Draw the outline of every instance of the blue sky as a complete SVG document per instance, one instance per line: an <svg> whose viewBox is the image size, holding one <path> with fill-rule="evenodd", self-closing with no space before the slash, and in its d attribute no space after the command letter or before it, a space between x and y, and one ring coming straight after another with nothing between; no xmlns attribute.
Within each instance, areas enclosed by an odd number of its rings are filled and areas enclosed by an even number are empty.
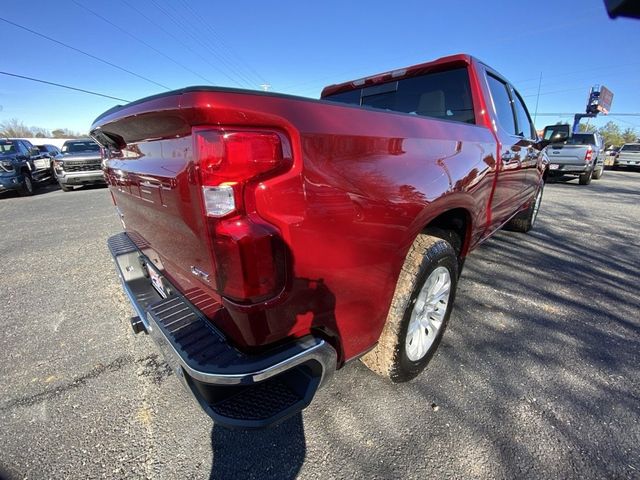
<svg viewBox="0 0 640 480"><path fill-rule="evenodd" d="M274 91L317 98L323 86L433 59L445 55L462 52L477 56L509 78L522 93L533 116L540 72L542 76L538 112L583 112L590 85L602 83L615 93L612 113L640 112L640 21L608 18L602 0L506 1L438 1L357 2L251 1L220 2L212 0L116 0L97 2L93 0L24 1L4 0L0 16L86 51L172 89L191 85L206 84L259 89L261 83L269 83ZM0 21L0 39L4 48L0 70L65 84L130 100L165 91L162 87L126 73ZM86 132L95 117L118 102L0 75L0 121L15 117L30 125L52 129L60 127ZM632 126L640 130L640 117L611 117L623 127ZM561 118L539 116L536 122L538 129ZM595 124L602 125L608 118L597 118Z"/></svg>

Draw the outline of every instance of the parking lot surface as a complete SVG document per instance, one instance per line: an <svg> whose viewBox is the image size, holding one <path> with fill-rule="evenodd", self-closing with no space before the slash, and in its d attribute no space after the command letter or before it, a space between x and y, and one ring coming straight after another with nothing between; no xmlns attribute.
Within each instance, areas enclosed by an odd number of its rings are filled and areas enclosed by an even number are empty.
<svg viewBox="0 0 640 480"><path fill-rule="evenodd" d="M133 335L127 320L133 314L121 291L105 243L108 236L121 230L106 189L96 188L64 193L50 186L29 199L0 194L0 302L0 478L278 478L640 478L640 180L640 171L610 171L587 187L560 180L547 185L536 229L527 235L501 231L472 254L466 263L449 328L438 352L424 373L408 384L393 385L369 372L358 360L341 369L302 414L273 429L260 432L234 432L213 425L174 378L148 337Z"/></svg>

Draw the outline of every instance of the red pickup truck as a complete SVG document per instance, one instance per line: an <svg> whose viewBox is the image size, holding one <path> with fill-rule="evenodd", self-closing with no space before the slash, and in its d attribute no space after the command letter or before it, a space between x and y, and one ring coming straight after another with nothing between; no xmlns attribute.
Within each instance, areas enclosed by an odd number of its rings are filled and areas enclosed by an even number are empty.
<svg viewBox="0 0 640 480"><path fill-rule="evenodd" d="M104 172L125 231L108 240L125 291L138 315L131 320L134 331L150 333L180 379L214 421L230 427L259 428L273 424L305 408L321 384L348 361L359 358L374 371L398 382L412 379L426 366L439 344L452 309L458 279L467 254L502 226L525 232L533 226L539 207L548 164L521 95L499 74L470 55L454 56L325 88L321 101L272 93L211 87L193 87L158 95L113 108L95 119L90 135L108 151Z"/></svg>

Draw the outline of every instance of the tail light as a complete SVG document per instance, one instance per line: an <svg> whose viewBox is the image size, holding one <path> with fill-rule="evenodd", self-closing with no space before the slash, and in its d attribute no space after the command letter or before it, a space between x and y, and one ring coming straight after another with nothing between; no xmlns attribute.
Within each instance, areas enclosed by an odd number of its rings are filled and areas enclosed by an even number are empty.
<svg viewBox="0 0 640 480"><path fill-rule="evenodd" d="M585 163L590 163L592 158L593 151L591 147L589 147L586 152L585 155L584 159Z"/></svg>
<svg viewBox="0 0 640 480"><path fill-rule="evenodd" d="M259 181L277 174L291 165L292 160L291 149L287 139L282 133L266 130L247 131L243 130L231 131L219 129L194 129L193 135L197 166L202 190L203 208L209 231L212 253L216 263L216 282L219 292L224 296L238 302L257 302L276 295L284 285L286 274L286 248L276 227L266 222L253 213L245 201L251 194L251 186Z"/></svg>

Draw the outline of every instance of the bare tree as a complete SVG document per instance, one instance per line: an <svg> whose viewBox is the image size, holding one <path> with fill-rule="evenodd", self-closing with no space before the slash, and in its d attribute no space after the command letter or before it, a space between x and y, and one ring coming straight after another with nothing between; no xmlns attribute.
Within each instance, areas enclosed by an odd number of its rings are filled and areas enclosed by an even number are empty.
<svg viewBox="0 0 640 480"><path fill-rule="evenodd" d="M13 118L2 122L0 122L0 137L32 137L33 135L32 130L25 126L24 123L17 119Z"/></svg>
<svg viewBox="0 0 640 480"><path fill-rule="evenodd" d="M41 127L34 126L28 127L20 120L14 118L0 122L0 137L9 138L65 138L78 138L84 135L66 128L59 128L52 131Z"/></svg>

